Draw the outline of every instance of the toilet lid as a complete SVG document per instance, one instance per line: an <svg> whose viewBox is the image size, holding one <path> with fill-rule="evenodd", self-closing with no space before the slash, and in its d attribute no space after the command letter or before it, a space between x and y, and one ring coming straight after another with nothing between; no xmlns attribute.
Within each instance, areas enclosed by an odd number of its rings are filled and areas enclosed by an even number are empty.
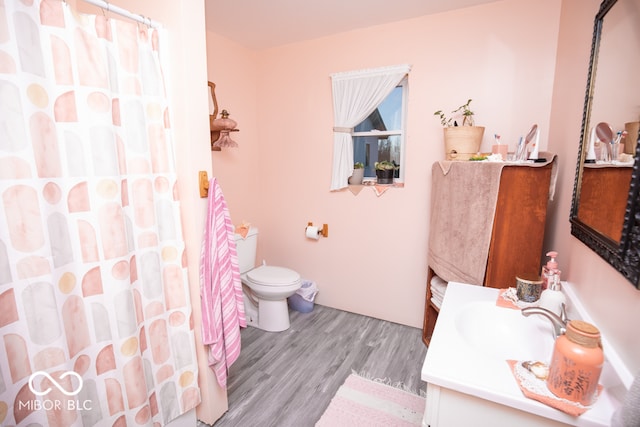
<svg viewBox="0 0 640 427"><path fill-rule="evenodd" d="M290 269L282 267L264 265L248 272L247 276L250 281L257 284L269 286L280 286L292 284L300 280L300 275L296 272Z"/></svg>

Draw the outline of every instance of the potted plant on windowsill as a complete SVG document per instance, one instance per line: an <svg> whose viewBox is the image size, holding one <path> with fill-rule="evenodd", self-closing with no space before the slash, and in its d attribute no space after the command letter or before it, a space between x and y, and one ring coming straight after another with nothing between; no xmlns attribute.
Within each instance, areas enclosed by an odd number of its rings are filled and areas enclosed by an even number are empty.
<svg viewBox="0 0 640 427"><path fill-rule="evenodd" d="M364 177L364 164L360 162L356 162L355 164L354 162L354 168L353 172L351 176L348 180L348 183L352 185L361 185Z"/></svg>
<svg viewBox="0 0 640 427"><path fill-rule="evenodd" d="M375 170L378 184L393 184L394 174L397 167L392 161L388 161L375 162Z"/></svg>
<svg viewBox="0 0 640 427"><path fill-rule="evenodd" d="M442 110L438 110L433 114L439 117L444 131L444 136L446 160L467 160L474 155L479 152L485 128L481 126L475 126L474 119L474 113L470 108L471 98L467 102L451 112L452 116L447 117ZM458 126L457 119L462 119L462 126Z"/></svg>

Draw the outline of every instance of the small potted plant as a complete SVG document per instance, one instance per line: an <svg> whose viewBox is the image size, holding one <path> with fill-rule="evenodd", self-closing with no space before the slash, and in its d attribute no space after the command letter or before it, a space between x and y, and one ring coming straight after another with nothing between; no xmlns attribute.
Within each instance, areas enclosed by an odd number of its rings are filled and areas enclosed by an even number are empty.
<svg viewBox="0 0 640 427"><path fill-rule="evenodd" d="M397 167L393 162L384 160L386 161L375 162L375 170L378 184L392 184L393 182L395 171Z"/></svg>
<svg viewBox="0 0 640 427"><path fill-rule="evenodd" d="M451 116L447 117L441 109L433 113L439 117L444 130L445 151L447 160L467 160L472 156L479 152L485 128L480 126L475 126L474 119L474 113L470 108L471 98L466 103L451 112ZM457 125L460 118L462 126Z"/></svg>
<svg viewBox="0 0 640 427"><path fill-rule="evenodd" d="M351 176L348 180L348 183L352 185L361 185L364 177L364 164L361 162L357 162L355 163L354 164L354 168L353 172Z"/></svg>

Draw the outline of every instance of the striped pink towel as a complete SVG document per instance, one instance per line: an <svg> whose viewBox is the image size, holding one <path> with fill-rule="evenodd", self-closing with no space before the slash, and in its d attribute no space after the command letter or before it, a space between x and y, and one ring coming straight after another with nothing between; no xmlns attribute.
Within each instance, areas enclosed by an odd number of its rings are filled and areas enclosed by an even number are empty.
<svg viewBox="0 0 640 427"><path fill-rule="evenodd" d="M226 387L228 369L239 356L241 344L240 327L246 327L242 289L233 228L227 205L217 180L213 178L209 183L208 210L201 253L200 273L203 343L209 346L209 354L208 361L221 387Z"/></svg>

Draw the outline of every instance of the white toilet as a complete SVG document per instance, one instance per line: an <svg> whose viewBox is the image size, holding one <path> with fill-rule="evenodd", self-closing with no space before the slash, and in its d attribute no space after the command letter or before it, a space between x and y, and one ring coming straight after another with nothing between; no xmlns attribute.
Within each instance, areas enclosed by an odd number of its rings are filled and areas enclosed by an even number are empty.
<svg viewBox="0 0 640 427"><path fill-rule="evenodd" d="M265 265L256 266L256 255L258 232L257 228L251 227L245 239L239 234L235 235L239 266L243 287L243 293L245 312L247 324L267 331L276 332L283 331L289 328L290 324L287 298L295 293L301 286L302 282L299 273L287 268Z"/></svg>

